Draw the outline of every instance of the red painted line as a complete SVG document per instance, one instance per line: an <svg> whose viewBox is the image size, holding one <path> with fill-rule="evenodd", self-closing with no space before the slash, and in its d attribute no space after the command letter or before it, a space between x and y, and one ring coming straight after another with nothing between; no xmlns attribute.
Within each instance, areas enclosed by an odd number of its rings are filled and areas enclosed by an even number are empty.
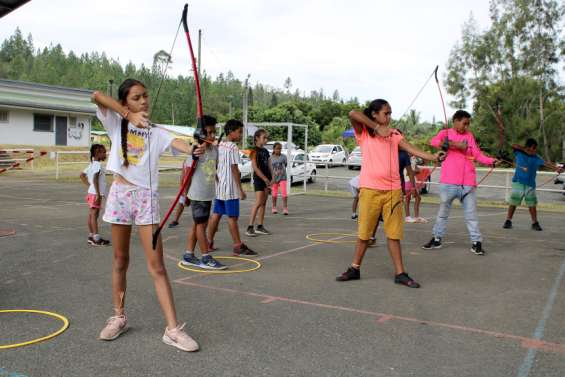
<svg viewBox="0 0 565 377"><path fill-rule="evenodd" d="M465 326L401 316L359 309L342 306L295 299L281 296L276 296L259 293L238 290L231 288L216 287L197 283L180 279L175 281L177 283L190 286L228 293L248 296L262 299L261 303L269 304L277 301L282 302L311 306L320 308L336 310L365 315L373 316L378 318L377 323L382 324L394 320L415 323L465 332L488 336L500 339L505 339L519 341L522 347L530 349L536 349L547 352L554 353L565 354L565 345L563 344L537 340L532 338Z"/></svg>

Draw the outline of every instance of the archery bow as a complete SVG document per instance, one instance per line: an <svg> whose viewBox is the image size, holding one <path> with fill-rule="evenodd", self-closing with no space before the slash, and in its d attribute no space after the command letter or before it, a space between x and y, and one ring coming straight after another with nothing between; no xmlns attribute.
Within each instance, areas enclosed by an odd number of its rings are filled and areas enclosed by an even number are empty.
<svg viewBox="0 0 565 377"><path fill-rule="evenodd" d="M203 111L199 77L190 35L187 20L188 4L185 4L183 10L181 19L189 49L190 56L194 75L196 96L197 124L197 129L194 136L197 141L201 141L203 139L202 135L203 123ZM192 163L173 202L172 203L166 214L153 234L152 244L155 251L159 236L167 221L177 204L184 191L189 187L199 158L193 155L192 158Z"/></svg>

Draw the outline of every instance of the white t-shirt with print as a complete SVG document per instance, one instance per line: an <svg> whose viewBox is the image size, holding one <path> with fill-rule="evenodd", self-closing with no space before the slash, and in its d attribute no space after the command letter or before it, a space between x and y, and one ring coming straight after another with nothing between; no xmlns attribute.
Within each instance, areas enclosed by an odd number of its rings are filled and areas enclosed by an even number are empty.
<svg viewBox="0 0 565 377"><path fill-rule="evenodd" d="M122 116L109 109L106 109L106 114L98 107L97 115L107 132L112 144L107 164L107 170L112 172L121 176L133 184L143 188L157 190L158 186L158 165L160 155L166 151L170 146L174 138L170 133L158 128L138 128L128 122L127 149L127 154L129 163L128 167L124 166L121 143L121 124Z"/></svg>
<svg viewBox="0 0 565 377"><path fill-rule="evenodd" d="M240 190L234 178L231 167L240 163L240 157L239 150L236 144L230 141L224 141L219 144L218 171L217 173L218 177L218 183L216 186L216 198L224 201L238 199L240 198Z"/></svg>
<svg viewBox="0 0 565 377"><path fill-rule="evenodd" d="M92 161L89 165L83 172L87 177L89 183L88 194L96 194L96 190L94 184L94 177L96 173L99 173L99 177L98 182L100 195L105 196L106 192L106 187L105 170L99 161Z"/></svg>

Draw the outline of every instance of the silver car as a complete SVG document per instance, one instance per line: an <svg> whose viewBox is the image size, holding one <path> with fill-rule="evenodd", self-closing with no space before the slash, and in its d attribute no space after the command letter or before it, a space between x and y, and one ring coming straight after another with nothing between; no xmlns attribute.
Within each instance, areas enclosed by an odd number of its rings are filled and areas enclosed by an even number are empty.
<svg viewBox="0 0 565 377"><path fill-rule="evenodd" d="M350 154L347 161L349 170L357 169L361 169L362 159L361 149L358 145Z"/></svg>

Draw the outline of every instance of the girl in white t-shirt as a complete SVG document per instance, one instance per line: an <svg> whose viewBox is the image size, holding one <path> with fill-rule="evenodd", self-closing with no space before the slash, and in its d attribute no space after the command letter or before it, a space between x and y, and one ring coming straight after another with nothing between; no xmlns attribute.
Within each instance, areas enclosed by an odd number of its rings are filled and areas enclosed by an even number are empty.
<svg viewBox="0 0 565 377"><path fill-rule="evenodd" d="M127 79L120 86L118 92L119 102L99 92L94 92L92 99L98 105L97 116L105 128L112 144L106 169L114 173L114 180L109 192L103 220L112 224L112 240L114 252L112 267L112 284L114 311L114 316L109 318L105 327L99 335L102 340L114 340L126 330L127 320L124 309L124 303L126 288L126 274L129 263L129 250L132 226L136 224L147 261L147 265L155 286L158 299L167 324L162 341L184 351L198 351L198 344L183 331L184 325L177 322L176 312L171 287L164 264L162 242L160 237L155 251L152 246L153 226L159 223L158 178L158 157L170 147L187 154L193 153L193 148L181 139L175 138L164 130L152 126L149 120L149 100L145 85L137 80ZM204 149L199 147L194 150L195 155L202 155Z"/></svg>
<svg viewBox="0 0 565 377"><path fill-rule="evenodd" d="M105 246L111 243L107 240L103 239L98 233L98 221L102 200L106 193L105 171L101 164L106 158L106 150L104 146L100 144L93 144L90 149L90 164L80 175L81 180L88 188L86 199L89 207L88 225L89 231L88 244L95 246Z"/></svg>

